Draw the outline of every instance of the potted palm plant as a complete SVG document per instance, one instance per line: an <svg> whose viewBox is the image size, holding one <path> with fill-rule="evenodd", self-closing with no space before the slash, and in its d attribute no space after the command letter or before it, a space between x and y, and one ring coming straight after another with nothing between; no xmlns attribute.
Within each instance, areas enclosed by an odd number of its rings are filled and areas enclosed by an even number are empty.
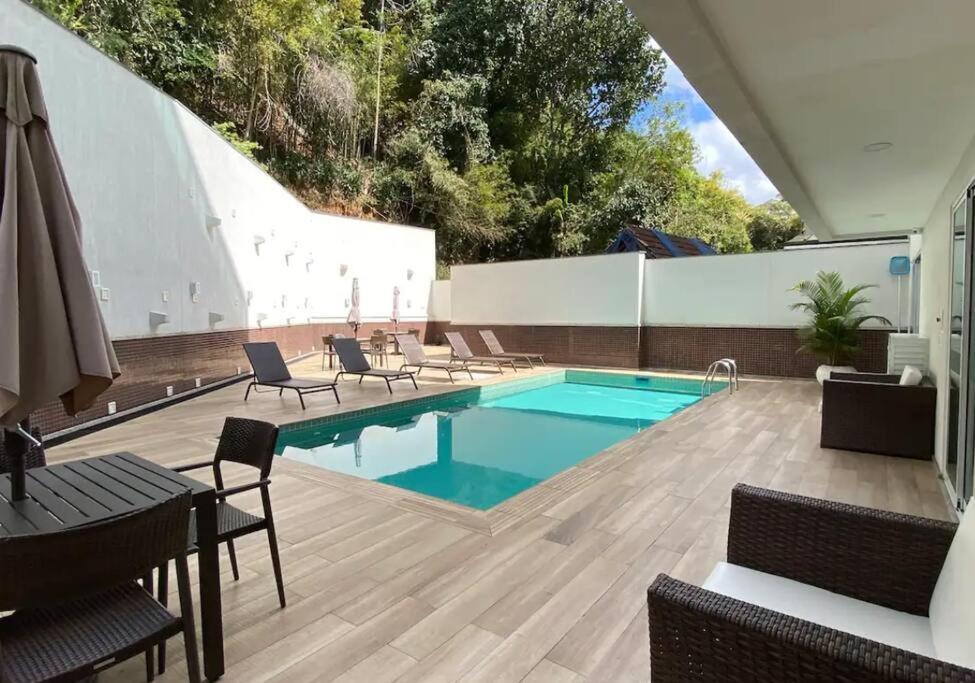
<svg viewBox="0 0 975 683"><path fill-rule="evenodd" d="M823 362L816 370L817 380L822 384L834 370L853 372L854 368L849 365L860 346L860 327L871 320L890 326L890 321L882 316L865 314L864 309L870 302L862 293L875 285L859 285L846 289L839 273L819 271L815 280L800 281L791 291L798 293L807 300L792 304L791 309L806 312L809 320L798 332L802 345L799 349L811 352Z"/></svg>

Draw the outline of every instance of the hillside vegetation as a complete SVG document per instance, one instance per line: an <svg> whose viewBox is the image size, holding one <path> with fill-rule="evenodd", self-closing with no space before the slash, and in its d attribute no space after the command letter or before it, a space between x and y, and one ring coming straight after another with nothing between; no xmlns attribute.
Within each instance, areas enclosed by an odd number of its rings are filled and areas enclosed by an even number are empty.
<svg viewBox="0 0 975 683"><path fill-rule="evenodd" d="M724 253L777 248L802 227L785 202L754 208L716 176L704 177L695 169L696 147L677 110L656 101L663 87L664 58L620 0L33 0L34 4L114 58L186 104L244 153L255 159L314 208L436 228L441 264L601 252L624 225L639 224L700 238Z"/></svg>

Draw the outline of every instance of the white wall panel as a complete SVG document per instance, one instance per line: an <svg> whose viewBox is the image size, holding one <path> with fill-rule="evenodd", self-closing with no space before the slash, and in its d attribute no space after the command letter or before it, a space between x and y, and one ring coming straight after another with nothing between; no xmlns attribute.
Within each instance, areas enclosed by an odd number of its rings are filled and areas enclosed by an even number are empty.
<svg viewBox="0 0 975 683"><path fill-rule="evenodd" d="M451 296L452 322L457 324L570 325L636 326L640 324L643 266L643 254L630 253L597 256L457 266L451 267Z"/></svg>

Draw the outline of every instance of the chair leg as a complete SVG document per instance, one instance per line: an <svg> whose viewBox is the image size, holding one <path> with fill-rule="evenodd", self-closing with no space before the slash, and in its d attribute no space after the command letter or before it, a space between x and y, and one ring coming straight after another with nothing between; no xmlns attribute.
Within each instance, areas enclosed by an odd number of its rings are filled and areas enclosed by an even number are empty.
<svg viewBox="0 0 975 683"><path fill-rule="evenodd" d="M360 378L358 383L361 385L363 381L364 377L365 376L360 375Z"/></svg>
<svg viewBox="0 0 975 683"><path fill-rule="evenodd" d="M418 385L416 384L415 377L411 374L409 376L413 384L415 390L418 390Z"/></svg>
<svg viewBox="0 0 975 683"><path fill-rule="evenodd" d="M447 371L448 377L452 385L453 384L454 384L453 374L451 370L448 369Z"/></svg>
<svg viewBox="0 0 975 683"><path fill-rule="evenodd" d="M469 377L473 382L473 376L469 366L465 366L465 369L468 373Z"/></svg>
<svg viewBox="0 0 975 683"><path fill-rule="evenodd" d="M234 581L239 581L239 575L238 566L235 553L235 549L233 539L227 541L227 547Z"/></svg>
<svg viewBox="0 0 975 683"><path fill-rule="evenodd" d="M154 657L153 647L146 648L144 655L145 659L146 680L150 682L154 680L155 676ZM142 581L144 590L151 596L152 594L153 584L151 572L143 577Z"/></svg>
<svg viewBox="0 0 975 683"><path fill-rule="evenodd" d="M392 394L391 383L389 379L387 378L385 378L386 383L389 394Z"/></svg>
<svg viewBox="0 0 975 683"><path fill-rule="evenodd" d="M191 683L200 683L200 666L198 653L192 595L190 591L190 582L187 561L185 554L175 559L178 588L185 649L188 678Z"/></svg>
<svg viewBox="0 0 975 683"><path fill-rule="evenodd" d="M337 387L332 386L332 390L337 404L341 404L341 402L337 391Z"/></svg>
<svg viewBox="0 0 975 683"><path fill-rule="evenodd" d="M296 392L299 398L300 404L302 408L302 410L305 410L305 404L303 398L302 392L298 390L296 390Z"/></svg>
<svg viewBox="0 0 975 683"><path fill-rule="evenodd" d="M283 394L283 388L279 389L279 396L280 398Z"/></svg>
<svg viewBox="0 0 975 683"><path fill-rule="evenodd" d="M282 609L286 607L286 601L284 589L282 572L280 562L269 492L266 487L261 489L262 499L262 505L267 526L267 531L270 553L276 582L280 605Z"/></svg>
<svg viewBox="0 0 975 683"><path fill-rule="evenodd" d="M168 601L168 563L158 569L157 600L166 608ZM158 646L157 659L158 672L161 676L165 672L166 664L166 641L162 641Z"/></svg>
<svg viewBox="0 0 975 683"><path fill-rule="evenodd" d="M246 391L245 394L244 401L246 402L249 396L249 394L254 385L254 382L251 382L248 386Z"/></svg>

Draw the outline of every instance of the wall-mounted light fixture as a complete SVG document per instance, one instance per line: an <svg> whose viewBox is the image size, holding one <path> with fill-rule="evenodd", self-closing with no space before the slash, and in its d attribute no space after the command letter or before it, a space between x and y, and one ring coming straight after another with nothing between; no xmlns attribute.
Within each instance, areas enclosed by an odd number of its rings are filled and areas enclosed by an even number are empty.
<svg viewBox="0 0 975 683"><path fill-rule="evenodd" d="M306 261L305 266L306 268L306 272L311 272L311 268L314 263L314 260L313 255L309 254Z"/></svg>
<svg viewBox="0 0 975 683"><path fill-rule="evenodd" d="M150 327L155 328L161 325L169 322L169 317L168 313L157 311L149 311L149 323Z"/></svg>
<svg viewBox="0 0 975 683"><path fill-rule="evenodd" d="M282 295L281 298L281 307L286 309L287 305L287 295Z"/></svg>
<svg viewBox="0 0 975 683"><path fill-rule="evenodd" d="M414 273L413 269L409 268L408 268L406 272L407 280L411 280L414 274Z"/></svg>
<svg viewBox="0 0 975 683"><path fill-rule="evenodd" d="M218 217L210 215L207 215L205 219L205 224L207 229L211 233L222 224L222 220Z"/></svg>
<svg viewBox="0 0 975 683"><path fill-rule="evenodd" d="M291 260L294 255L294 251L289 250L289 251L285 253L285 260L286 266L290 266L291 264Z"/></svg>
<svg viewBox="0 0 975 683"><path fill-rule="evenodd" d="M191 282L189 290L190 294L191 301L194 303L198 303L200 299L201 293L201 283L197 281L195 282Z"/></svg>
<svg viewBox="0 0 975 683"><path fill-rule="evenodd" d="M348 265L346 264L340 264L339 269L339 274L344 277L348 271Z"/></svg>
<svg viewBox="0 0 975 683"><path fill-rule="evenodd" d="M247 305L249 305L253 302L254 294L252 290L247 290L246 293L246 301Z"/></svg>
<svg viewBox="0 0 975 683"><path fill-rule="evenodd" d="M261 247L266 241L265 237L261 235L254 235L254 243L255 253L259 256Z"/></svg>
<svg viewBox="0 0 975 683"><path fill-rule="evenodd" d="M258 313L257 316L257 323L258 327L263 327L263 323L268 317L266 313Z"/></svg>
<svg viewBox="0 0 975 683"><path fill-rule="evenodd" d="M208 315L209 323L211 327L215 326L220 322L224 320L224 315L216 312L210 311Z"/></svg>

